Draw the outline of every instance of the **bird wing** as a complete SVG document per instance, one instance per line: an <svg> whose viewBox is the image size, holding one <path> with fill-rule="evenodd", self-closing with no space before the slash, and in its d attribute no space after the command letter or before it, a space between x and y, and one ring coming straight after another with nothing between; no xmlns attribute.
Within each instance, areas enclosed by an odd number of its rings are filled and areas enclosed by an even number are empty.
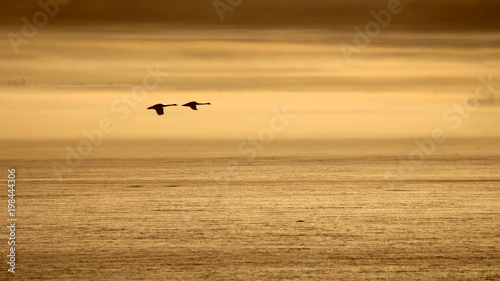
<svg viewBox="0 0 500 281"><path fill-rule="evenodd" d="M188 107L192 108L190 109L197 110L196 104L193 104Z"/></svg>
<svg viewBox="0 0 500 281"><path fill-rule="evenodd" d="M156 107L155 109L158 115L163 115L164 113L164 111L163 107Z"/></svg>

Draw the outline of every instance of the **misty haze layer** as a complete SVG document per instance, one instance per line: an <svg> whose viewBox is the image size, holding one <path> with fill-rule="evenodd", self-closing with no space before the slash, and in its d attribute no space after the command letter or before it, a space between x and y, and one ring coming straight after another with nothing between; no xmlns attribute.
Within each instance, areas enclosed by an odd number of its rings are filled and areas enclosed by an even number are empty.
<svg viewBox="0 0 500 281"><path fill-rule="evenodd" d="M492 33L431 34L423 33L383 33L359 53L353 53L349 64L340 46L342 42L352 44L354 34L311 30L274 30L265 31L251 30L225 31L168 30L161 32L123 31L47 31L20 48L19 55L2 54L0 68L5 70L1 79L2 95L0 129L10 132L1 138L45 139L80 138L82 130L96 128L102 118L114 119L117 126L112 138L242 138L256 134L268 125L274 110L281 110L285 107L297 117L288 128L277 136L285 138L408 137L429 135L435 127L447 127L451 133L466 136L496 136L498 124L498 95L492 95L468 118L449 116L447 123L442 116L455 104L474 94L479 82L478 77L491 75L493 81L498 81L500 65L499 35ZM130 107L125 117L123 97L129 95L134 87L142 85L148 66L169 74L144 99ZM212 107L193 112L177 108L166 109L166 116L158 118L144 108L157 103L182 103L193 100L214 103Z"/></svg>

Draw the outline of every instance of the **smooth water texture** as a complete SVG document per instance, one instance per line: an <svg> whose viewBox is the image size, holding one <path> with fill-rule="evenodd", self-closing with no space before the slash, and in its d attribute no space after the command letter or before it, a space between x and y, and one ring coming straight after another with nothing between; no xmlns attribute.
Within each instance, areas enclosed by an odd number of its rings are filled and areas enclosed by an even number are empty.
<svg viewBox="0 0 500 281"><path fill-rule="evenodd" d="M17 172L18 226L18 257L16 279L23 280L391 280L498 280L500 276L500 200L499 183L500 153L497 140L450 140L410 171L400 168L400 157L407 157L415 147L411 140L387 141L292 141L271 143L253 159L237 153L238 142L116 142L103 144L59 180L51 167L55 160L64 163L65 146L74 142L2 143L2 169L15 167ZM2 231L2 240L6 240L6 232Z"/></svg>

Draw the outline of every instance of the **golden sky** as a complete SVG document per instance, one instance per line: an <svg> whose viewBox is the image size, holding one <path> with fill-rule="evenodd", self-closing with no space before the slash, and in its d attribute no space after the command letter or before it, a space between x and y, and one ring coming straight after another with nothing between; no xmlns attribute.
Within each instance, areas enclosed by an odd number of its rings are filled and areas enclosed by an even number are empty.
<svg viewBox="0 0 500 281"><path fill-rule="evenodd" d="M58 12L30 38L18 45L18 53L12 46L12 33L23 36L23 17L30 19L43 9L38 5L10 1L0 13L2 51L0 55L0 140L79 139L85 131L97 129L102 120L110 120L115 128L106 138L112 139L247 138L265 130L278 112L285 108L295 117L285 129L276 133L276 138L371 138L428 136L436 127L445 129L451 134L461 136L499 136L499 85L472 111L461 114L454 106L463 104L481 84L477 77L491 77L493 82L500 81L500 25L495 12L500 4L494 1L400 1L399 5L402 9L364 45L357 44L355 27L363 28L374 20L371 12L380 13L392 1L249 1L245 1L225 13L222 22L211 1L141 1L141 5L130 1L73 1L58 6ZM139 101L126 103L135 88L143 85L150 68L166 74ZM196 111L183 107L167 108L165 116L158 116L145 108L156 103L185 103L193 100L213 103ZM358 50L347 59L342 45Z"/></svg>

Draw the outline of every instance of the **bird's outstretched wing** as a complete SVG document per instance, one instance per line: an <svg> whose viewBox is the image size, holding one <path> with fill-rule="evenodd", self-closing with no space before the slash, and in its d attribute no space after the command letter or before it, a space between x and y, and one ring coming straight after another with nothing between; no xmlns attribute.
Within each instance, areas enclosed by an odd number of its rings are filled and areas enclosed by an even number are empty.
<svg viewBox="0 0 500 281"><path fill-rule="evenodd" d="M192 108L190 109L197 110L196 104L193 104L188 107Z"/></svg>

